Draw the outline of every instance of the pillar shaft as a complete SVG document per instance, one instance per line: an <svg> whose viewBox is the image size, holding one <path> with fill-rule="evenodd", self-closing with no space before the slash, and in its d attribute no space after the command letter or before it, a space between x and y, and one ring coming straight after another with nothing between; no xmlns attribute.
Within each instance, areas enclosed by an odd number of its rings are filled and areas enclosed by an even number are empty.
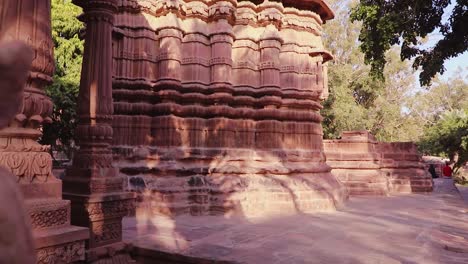
<svg viewBox="0 0 468 264"><path fill-rule="evenodd" d="M72 166L68 169L64 178L64 196L72 201L72 223L90 228L90 239L87 245L92 259L95 252L108 252L108 250L98 251L99 247L112 247L120 243L122 238L122 219L133 206L133 194L123 192L123 180L112 165L112 154L109 146L112 140L112 116L113 112L112 99L112 40L113 14L117 8L117 0L96 0L84 1L78 0L73 3L83 7L84 14L80 17L86 25L86 35L77 114L79 123L76 130L77 142L80 148L75 155Z"/></svg>

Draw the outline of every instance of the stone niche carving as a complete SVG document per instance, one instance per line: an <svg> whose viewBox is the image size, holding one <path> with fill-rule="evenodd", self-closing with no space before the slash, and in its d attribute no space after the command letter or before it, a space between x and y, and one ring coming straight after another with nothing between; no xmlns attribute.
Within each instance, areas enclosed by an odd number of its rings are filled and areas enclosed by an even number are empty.
<svg viewBox="0 0 468 264"><path fill-rule="evenodd" d="M387 195L393 193L428 192L432 191L433 185L432 179L425 169L424 164L418 152L415 144L411 142L378 142L373 135L366 131L344 131L340 140L324 140L324 147L327 159L327 163L333 168L332 173L342 181L346 186L351 195Z"/></svg>
<svg viewBox="0 0 468 264"><path fill-rule="evenodd" d="M333 57L324 49L321 36L324 20L332 18L334 14L325 3L320 1L296 1L255 3L234 0L192 1L172 0L150 1L121 0L115 19L113 38L113 93L115 114L113 121L114 136L113 143L114 163L128 180L128 189L139 193L138 211L150 213L187 214L241 214L246 215L306 212L333 210L347 198L346 190L330 172L323 151L320 101L328 95L326 62Z"/></svg>

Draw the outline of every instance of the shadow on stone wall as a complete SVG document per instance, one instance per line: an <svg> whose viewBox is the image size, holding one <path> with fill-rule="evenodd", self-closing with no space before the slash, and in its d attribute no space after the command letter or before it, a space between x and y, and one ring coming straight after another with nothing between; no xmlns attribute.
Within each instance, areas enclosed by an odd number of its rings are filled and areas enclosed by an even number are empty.
<svg viewBox="0 0 468 264"><path fill-rule="evenodd" d="M292 214L334 210L348 198L345 188L330 172L323 151L320 101L326 93L326 70L323 63L332 57L323 49L319 33L321 20L316 13L283 8L278 2L269 2L260 8L249 2L215 1L209 6L201 1L141 1L121 0L115 23L113 39L114 157L114 164L128 180L127 189L138 193L135 226L147 226L140 233L169 229L173 247L179 247L178 216L217 215L247 219L260 216L265 218ZM288 16L289 22L279 32L276 26ZM234 23L234 13L239 21Z"/></svg>

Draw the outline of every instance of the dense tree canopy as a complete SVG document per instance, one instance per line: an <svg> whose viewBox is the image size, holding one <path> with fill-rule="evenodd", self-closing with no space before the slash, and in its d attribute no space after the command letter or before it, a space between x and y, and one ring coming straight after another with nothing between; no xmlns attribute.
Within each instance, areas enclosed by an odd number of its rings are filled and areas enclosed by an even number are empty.
<svg viewBox="0 0 468 264"><path fill-rule="evenodd" d="M365 129L376 135L379 140L391 141L412 139L412 129L407 125L413 125L401 111L402 107L406 105L410 91L415 88L414 73L408 62L402 62L399 58L399 50L394 48L385 54L389 64L383 73L386 77L385 81L370 77L371 67L364 64L364 55L359 49L358 38L362 23L350 21L349 13L351 8L356 5L357 1L336 0L331 2L332 7L335 11L337 17L325 25L325 45L335 56L335 60L329 64L329 82L330 96L325 102L325 107L322 113L324 117L324 133L326 138L337 138L342 131L349 130Z"/></svg>
<svg viewBox="0 0 468 264"><path fill-rule="evenodd" d="M437 120L435 124L427 128L426 132L420 143L420 147L424 152L447 157L454 162L455 172L468 161L468 109L464 110L455 110L444 113L439 120Z"/></svg>
<svg viewBox="0 0 468 264"><path fill-rule="evenodd" d="M411 118L417 121L419 133L416 139L419 139L420 148L423 153L428 154L445 157L454 161L454 167L458 168L468 161L468 86L466 73L461 72L447 80L440 80L436 78L433 85L426 90L421 90L412 97L409 106Z"/></svg>
<svg viewBox="0 0 468 264"><path fill-rule="evenodd" d="M76 18L81 12L81 8L72 4L70 0L52 0L52 36L55 47L54 52L56 67L53 84L48 87L46 91L48 95L52 100L54 104L54 108L52 117L53 123L44 126L44 132L40 143L51 145L54 150L61 150L70 157L73 142L74 128L75 128L77 97L79 89L79 84L82 60L83 47L83 41L79 39L79 33L84 25Z"/></svg>
<svg viewBox="0 0 468 264"><path fill-rule="evenodd" d="M359 37L361 49L365 55L365 62L371 65L371 73L382 80L386 59L386 53L393 45L397 44L401 46L401 59L414 59L413 68L422 70L419 77L421 85L429 85L432 78L438 73L444 73L444 62L448 59L456 56L466 51L468 47L468 0L457 0L452 6L450 0L362 0L352 11L352 20L363 22ZM433 46L422 45L422 40L432 33L440 33L441 37ZM443 15L447 13L451 13L448 19Z"/></svg>

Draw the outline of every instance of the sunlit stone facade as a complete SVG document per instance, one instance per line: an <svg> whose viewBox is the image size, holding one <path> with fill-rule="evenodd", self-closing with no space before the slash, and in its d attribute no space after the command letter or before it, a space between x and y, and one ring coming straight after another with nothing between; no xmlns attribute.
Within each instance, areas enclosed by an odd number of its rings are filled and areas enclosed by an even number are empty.
<svg viewBox="0 0 468 264"><path fill-rule="evenodd" d="M223 214L264 215L333 210L348 197L345 189L330 172L323 153L321 100L328 95L326 62L332 58L322 44L322 26L325 20L333 18L333 13L325 3L320 1L293 1L253 3L249 1L188 1L176 0L148 1L120 0L113 35L113 93L115 114L113 121L114 137L113 141L114 163L127 178L128 189L140 193L137 212L199 215L204 214Z"/></svg>

